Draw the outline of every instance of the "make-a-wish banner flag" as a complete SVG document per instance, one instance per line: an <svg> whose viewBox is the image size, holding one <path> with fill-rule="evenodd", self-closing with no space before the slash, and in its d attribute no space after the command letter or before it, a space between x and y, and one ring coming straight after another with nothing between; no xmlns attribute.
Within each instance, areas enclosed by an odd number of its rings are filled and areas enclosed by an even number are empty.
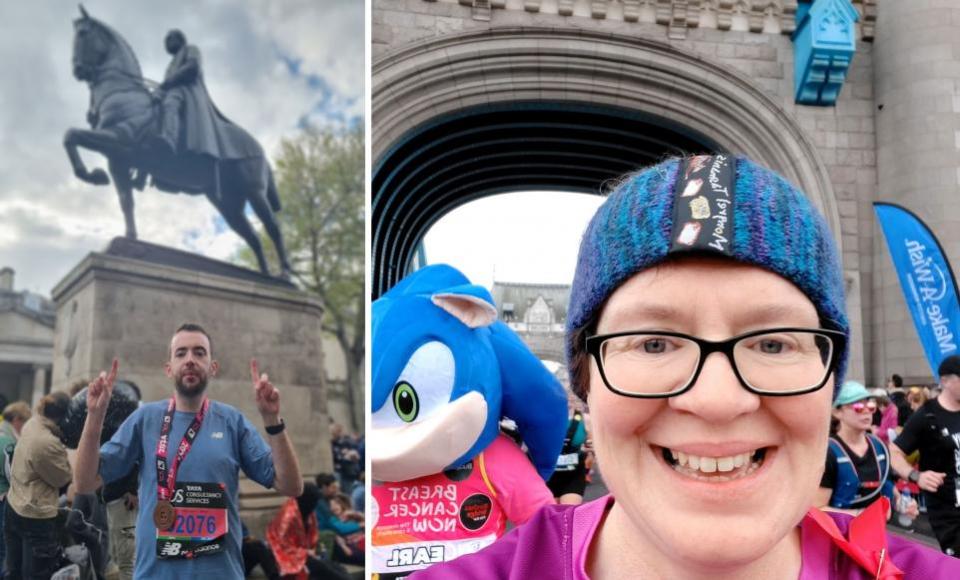
<svg viewBox="0 0 960 580"><path fill-rule="evenodd" d="M960 334L960 304L955 277L943 249L930 229L912 212L898 205L878 202L873 204L881 227L909 309L933 376L937 377L937 369L944 358L958 352L958 338Z"/></svg>

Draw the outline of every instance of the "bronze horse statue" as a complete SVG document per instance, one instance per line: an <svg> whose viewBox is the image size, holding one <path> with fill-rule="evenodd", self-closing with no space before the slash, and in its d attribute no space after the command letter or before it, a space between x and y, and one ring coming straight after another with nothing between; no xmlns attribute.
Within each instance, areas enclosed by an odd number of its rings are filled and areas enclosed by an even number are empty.
<svg viewBox="0 0 960 580"><path fill-rule="evenodd" d="M89 85L91 96L88 117L92 129L70 128L64 135L64 145L76 176L85 182L97 185L108 185L112 177L125 219L127 238L136 239L133 190L142 190L151 175L154 186L164 191L206 196L233 230L243 238L255 254L262 273L270 275L259 238L244 213L247 202L263 224L277 252L283 277L288 279L291 272L279 226L274 215L281 207L271 168L259 144L247 132L220 116L218 122L229 125L229 137L236 141L234 149L249 152L242 157L219 159L209 155L184 151L174 153L154 146L160 127L160 107L146 83L135 55L124 38L108 26L89 16L81 5L82 17L74 21L75 31L72 62L74 76ZM88 170L77 151L80 147L100 153L108 159L109 175L101 169Z"/></svg>

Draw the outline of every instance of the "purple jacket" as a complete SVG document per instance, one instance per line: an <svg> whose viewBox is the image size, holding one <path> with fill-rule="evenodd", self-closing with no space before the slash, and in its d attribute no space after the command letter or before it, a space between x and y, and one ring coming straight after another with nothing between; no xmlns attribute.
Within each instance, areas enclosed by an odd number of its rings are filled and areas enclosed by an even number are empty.
<svg viewBox="0 0 960 580"><path fill-rule="evenodd" d="M585 570L586 553L604 511L614 504L612 497L606 496L579 506L555 505L544 507L527 523L514 529L492 545L478 552L415 573L410 577L419 580L442 579L521 580L536 578L549 578L559 580L588 580ZM831 544L827 537L816 532L813 526L804 525L802 533L803 563L799 580L865 580L872 577ZM890 557L898 568L905 572L905 580L960 579L960 561L916 543L888 534L887 539ZM846 533L851 516L828 512L842 533Z"/></svg>

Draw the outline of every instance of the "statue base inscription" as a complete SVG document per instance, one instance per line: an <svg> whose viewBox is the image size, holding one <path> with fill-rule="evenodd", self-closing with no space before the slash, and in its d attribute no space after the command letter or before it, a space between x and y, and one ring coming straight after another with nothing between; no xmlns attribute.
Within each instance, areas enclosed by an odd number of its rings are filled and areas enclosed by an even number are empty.
<svg viewBox="0 0 960 580"><path fill-rule="evenodd" d="M163 371L173 331L184 322L198 322L211 334L213 357L221 363L218 376L210 381L207 392L212 399L237 407L264 433L255 404L249 368L250 359L255 357L281 393L281 411L298 456L304 477L310 479L320 471L332 471L331 450L327 442L327 410L321 330L323 308L319 301L285 282L237 266L174 249L118 237L101 253L90 253L54 289L52 295L57 307L52 388L65 390L78 381L87 381L109 367L114 357L120 359L120 378L137 383L146 402L169 398L174 387ZM241 513L253 533L260 533L283 499L244 478L241 483Z"/></svg>

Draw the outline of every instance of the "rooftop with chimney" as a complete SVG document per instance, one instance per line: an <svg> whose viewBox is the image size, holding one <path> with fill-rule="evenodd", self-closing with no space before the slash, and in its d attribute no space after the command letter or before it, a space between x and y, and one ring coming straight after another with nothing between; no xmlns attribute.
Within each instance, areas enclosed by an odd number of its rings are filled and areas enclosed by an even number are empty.
<svg viewBox="0 0 960 580"><path fill-rule="evenodd" d="M561 330L566 320L567 303L569 299L570 286L561 284L522 283L495 281L491 291L501 319L516 330L545 331Z"/></svg>
<svg viewBox="0 0 960 580"><path fill-rule="evenodd" d="M43 395L50 392L50 383L53 353L55 318L55 306L51 300L34 292L15 289L15 271L9 267L1 267L0 272L0 405L15 401L25 401L33 407Z"/></svg>
<svg viewBox="0 0 960 580"><path fill-rule="evenodd" d="M9 267L2 267L0 271L0 313L13 312L21 314L53 329L55 319L55 307L52 301L41 295L26 290L16 291L14 286L15 278L15 271Z"/></svg>

